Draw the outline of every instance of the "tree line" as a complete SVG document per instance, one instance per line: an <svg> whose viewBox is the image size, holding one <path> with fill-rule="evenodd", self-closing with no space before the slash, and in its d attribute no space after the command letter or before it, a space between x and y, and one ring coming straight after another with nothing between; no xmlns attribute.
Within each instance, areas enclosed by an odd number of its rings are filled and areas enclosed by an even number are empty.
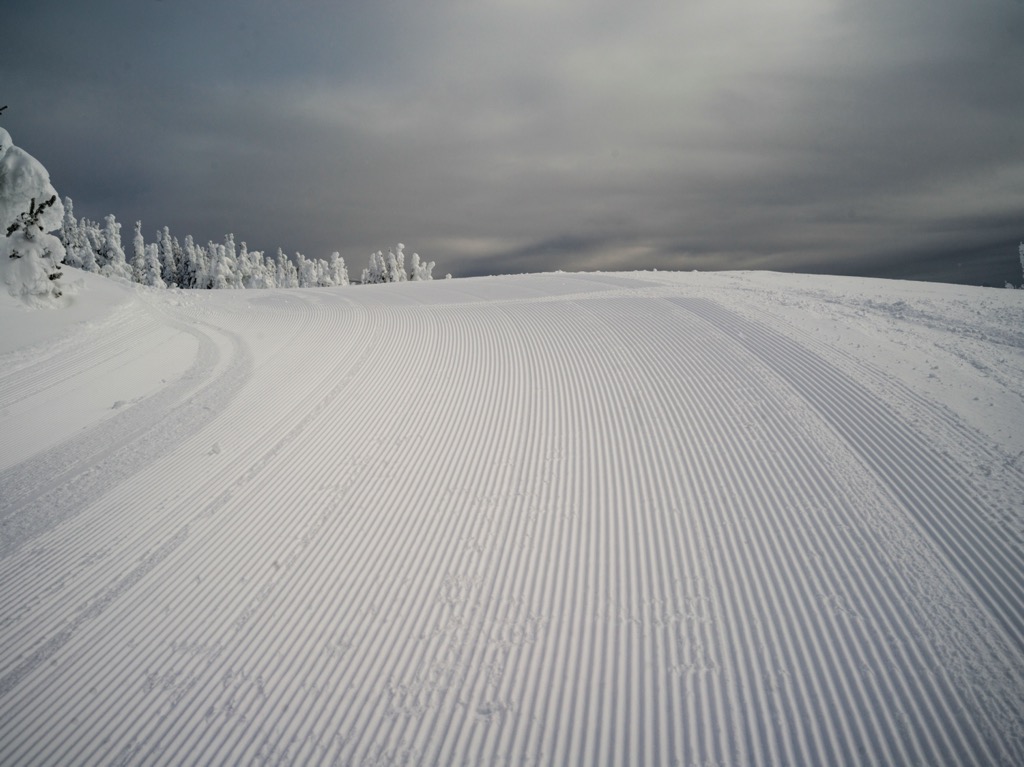
<svg viewBox="0 0 1024 767"><path fill-rule="evenodd" d="M122 226L113 215L107 215L102 223L75 217L71 197L64 199L62 224L58 236L64 247L63 263L71 267L158 288L177 287L185 289L235 289L332 287L351 284L345 260L335 251L329 259L307 258L299 252L291 259L279 248L274 256L248 249L245 241L237 242L234 234L226 235L223 242L196 243L190 234L181 242L165 227L157 231L154 240L146 242L140 221L136 221L130 248L127 252L122 237ZM407 268L403 243L384 254L382 250L372 254L367 268L361 270L360 283L374 283L431 280L435 264L413 253Z"/></svg>

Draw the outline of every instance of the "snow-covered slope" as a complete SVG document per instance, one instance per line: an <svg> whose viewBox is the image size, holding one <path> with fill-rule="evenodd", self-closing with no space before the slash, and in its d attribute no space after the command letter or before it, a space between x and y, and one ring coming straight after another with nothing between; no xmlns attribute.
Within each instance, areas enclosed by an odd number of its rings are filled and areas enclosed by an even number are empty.
<svg viewBox="0 0 1024 767"><path fill-rule="evenodd" d="M90 276L69 310L35 311L0 304L4 348L0 363L0 764L245 764L1022 764L1024 745L1024 292L793 275L653 273L521 276L322 290L181 292L124 287Z"/></svg>

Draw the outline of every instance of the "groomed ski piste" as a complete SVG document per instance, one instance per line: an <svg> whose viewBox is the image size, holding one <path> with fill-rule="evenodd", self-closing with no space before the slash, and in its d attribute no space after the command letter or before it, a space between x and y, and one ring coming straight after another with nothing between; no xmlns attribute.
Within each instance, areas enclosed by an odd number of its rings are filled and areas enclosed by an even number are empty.
<svg viewBox="0 0 1024 767"><path fill-rule="evenodd" d="M1021 765L1024 757L1024 292L921 283L763 273L562 273L325 289L245 291L157 291L66 271L82 285L64 309L29 309L4 295L0 309L0 764L49 764Z"/></svg>

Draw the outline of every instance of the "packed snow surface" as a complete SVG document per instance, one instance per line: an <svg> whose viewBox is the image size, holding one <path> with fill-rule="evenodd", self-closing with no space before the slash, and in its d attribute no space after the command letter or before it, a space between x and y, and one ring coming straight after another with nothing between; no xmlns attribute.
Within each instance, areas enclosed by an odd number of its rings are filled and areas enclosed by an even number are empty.
<svg viewBox="0 0 1024 767"><path fill-rule="evenodd" d="M64 309L29 310L5 294L0 311L0 764L669 764L696 765L1024 764L1024 291L760 273L535 275L333 289L187 292L132 287L89 275Z"/></svg>

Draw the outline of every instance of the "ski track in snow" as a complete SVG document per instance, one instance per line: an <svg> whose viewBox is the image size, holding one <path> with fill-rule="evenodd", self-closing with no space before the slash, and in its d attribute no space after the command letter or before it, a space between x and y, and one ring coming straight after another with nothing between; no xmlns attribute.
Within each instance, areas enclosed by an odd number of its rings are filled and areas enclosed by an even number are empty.
<svg viewBox="0 0 1024 767"><path fill-rule="evenodd" d="M43 531L64 521L105 492L107 488L168 451L187 434L197 429L223 407L248 375L247 348L238 336L225 339L229 345L228 367L217 371L217 363L223 354L216 342L199 328L164 318L164 326L196 338L198 348L194 363L177 380L92 429L0 473L0 487L5 488L0 503L0 559ZM81 345L65 354L54 355L39 364L5 377L0 384L0 410L26 397L25 392L48 389L71 377L86 375L97 369L116 375L119 368L107 364L137 348L142 332L128 332L132 328L147 329L155 318L137 314L128 317L97 343Z"/></svg>
<svg viewBox="0 0 1024 767"><path fill-rule="evenodd" d="M1024 764L1024 561L1020 531L1024 478L1007 466L999 492L977 486L974 471L942 446L964 444L969 456L999 456L984 435L852 355L827 351L719 280L561 274L328 290L152 295L134 327L118 327L72 352L13 367L0 378L0 411L28 392L107 375L125 349L165 329L193 337L197 354L188 370L150 397L0 473L0 764ZM912 411L947 441L935 445L905 418Z"/></svg>
<svg viewBox="0 0 1024 767"><path fill-rule="evenodd" d="M889 488L945 552L951 565L959 570L1006 628L1009 636L1024 649L1024 569L1019 540L1005 541L1004 532L985 523L985 511L969 481L969 474L947 457L934 452L910 426L900 421L897 414L830 365L791 340L727 312L706 299L674 299L675 303L699 315L763 362L790 384L838 433ZM1017 485L1018 498L1024 497L1024 483Z"/></svg>

